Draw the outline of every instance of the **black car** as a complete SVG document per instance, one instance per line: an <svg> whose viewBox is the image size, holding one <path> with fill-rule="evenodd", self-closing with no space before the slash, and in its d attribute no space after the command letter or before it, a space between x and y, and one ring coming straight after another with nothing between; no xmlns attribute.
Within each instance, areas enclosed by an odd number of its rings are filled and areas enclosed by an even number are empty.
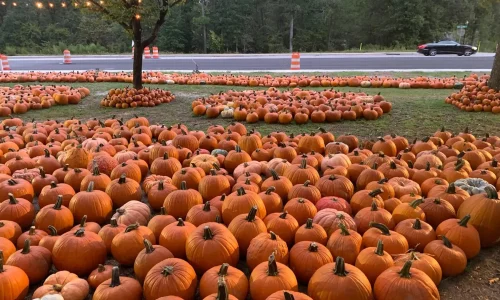
<svg viewBox="0 0 500 300"><path fill-rule="evenodd" d="M455 54L459 56L469 56L477 52L477 47L472 46L468 45L463 45L453 41L441 41L436 43L430 43L419 45L417 52L425 55L426 56L434 56L437 54Z"/></svg>

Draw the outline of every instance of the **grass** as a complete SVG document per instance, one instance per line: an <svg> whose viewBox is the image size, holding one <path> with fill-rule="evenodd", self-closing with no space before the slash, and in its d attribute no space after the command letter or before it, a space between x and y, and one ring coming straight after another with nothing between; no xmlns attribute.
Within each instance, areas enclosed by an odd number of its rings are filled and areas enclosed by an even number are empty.
<svg viewBox="0 0 500 300"><path fill-rule="evenodd" d="M304 125L287 125L259 123L248 125L264 134L274 131L284 131L295 134L314 131L320 126L337 135L349 133L364 138L371 139L381 135L393 133L405 136L409 138L421 138L431 134L443 126L449 130L458 132L468 126L474 133L481 136L486 133L495 134L500 134L498 126L500 120L500 116L489 113L467 113L445 103L444 100L453 90L428 90L424 89L406 90L392 89L361 89L370 94L380 93L393 104L393 110L376 121L361 120L319 124L310 122ZM119 83L95 83L86 85L91 89L91 95L83 100L78 105L58 106L43 110L31 111L19 117L25 120L40 120L51 119L62 120L74 117L84 120L95 117L101 119L105 119L115 115L126 119L131 118L134 114L148 117L152 123L172 124L179 123L185 124L192 130L206 130L208 126L215 124L228 125L232 120L219 118L215 119L193 116L191 110L191 103L194 99L227 90L231 88L226 86L194 86L188 85L150 86L169 89L176 95L176 99L171 103L151 108L120 109L101 107L100 101L109 89L122 87L127 85ZM238 90L248 89L247 87L230 87ZM341 91L354 90L351 88L340 88ZM82 84L73 84L74 87Z"/></svg>
<svg viewBox="0 0 500 300"><path fill-rule="evenodd" d="M333 76L362 76L366 75L373 76L389 76L399 78L412 78L422 76L439 78L452 77L462 78L471 74L471 72L455 72L451 71L445 72L421 72L417 71L407 72L371 72L349 71L341 71L337 72L307 72L303 74L310 76L320 76L324 75ZM251 72L247 73L231 72L214 72L213 74L228 74L250 76L261 76L269 74L276 76L284 75L286 76L290 76L295 73L266 72ZM300 70L296 75L302 74Z"/></svg>

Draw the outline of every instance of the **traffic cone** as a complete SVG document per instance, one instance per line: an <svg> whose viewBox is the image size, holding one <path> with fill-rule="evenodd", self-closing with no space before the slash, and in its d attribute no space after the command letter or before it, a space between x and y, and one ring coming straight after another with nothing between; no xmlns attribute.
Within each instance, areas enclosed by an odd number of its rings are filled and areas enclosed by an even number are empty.
<svg viewBox="0 0 500 300"><path fill-rule="evenodd" d="M150 59L151 57L150 49L149 47L145 47L144 52L144 58L146 59Z"/></svg>
<svg viewBox="0 0 500 300"><path fill-rule="evenodd" d="M64 59L63 63L66 64L70 64L72 63L71 59L71 55L69 49L68 51L67 49L63 51Z"/></svg>
<svg viewBox="0 0 500 300"><path fill-rule="evenodd" d="M292 53L291 62L291 70L300 70L300 53L296 52L294 53Z"/></svg>
<svg viewBox="0 0 500 300"><path fill-rule="evenodd" d="M1 65L1 70L4 71L10 71L11 69L8 62L8 57L4 55L0 55Z"/></svg>
<svg viewBox="0 0 500 300"><path fill-rule="evenodd" d="M158 47L154 46L156 47L153 47L153 59L159 59L159 54Z"/></svg>

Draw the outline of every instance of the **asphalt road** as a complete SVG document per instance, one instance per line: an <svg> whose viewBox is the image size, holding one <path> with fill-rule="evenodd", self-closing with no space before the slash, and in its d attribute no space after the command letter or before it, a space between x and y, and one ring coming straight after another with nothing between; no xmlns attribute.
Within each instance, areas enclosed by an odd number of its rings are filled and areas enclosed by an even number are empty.
<svg viewBox="0 0 500 300"><path fill-rule="evenodd" d="M493 54L487 53L481 53L468 57L459 57L455 55L441 55L434 57L427 57L414 53L365 53L361 54L301 54L301 71L365 71L377 70L382 71L441 71L484 71L491 70L494 58ZM144 70L181 71L191 71L195 69L197 64L200 71L285 71L290 70L290 54L263 54L261 55L161 55L160 59L144 59ZM86 70L95 69L115 71L129 71L133 68L131 56L120 55L98 56L72 56L72 64L62 64L63 58L62 56L17 56L9 57L10 68L14 71L57 71Z"/></svg>

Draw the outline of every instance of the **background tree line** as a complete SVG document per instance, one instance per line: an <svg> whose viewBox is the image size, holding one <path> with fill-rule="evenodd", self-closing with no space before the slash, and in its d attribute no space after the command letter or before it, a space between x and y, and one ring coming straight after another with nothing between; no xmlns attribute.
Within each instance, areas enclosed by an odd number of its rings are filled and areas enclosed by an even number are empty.
<svg viewBox="0 0 500 300"><path fill-rule="evenodd" d="M288 52L292 46L294 51L311 52L359 49L361 42L364 50L392 49L397 50L415 50L417 44L444 39L459 40L455 26L470 22L465 37L459 41L476 45L481 40L481 51L493 51L500 38L500 4L483 5L489 0L376 0L189 0L186 4L172 8L155 44L162 52L193 53L230 53L255 53ZM14 7L11 0L6 1L6 6L0 5L0 52L10 55L19 54L59 54L67 47L74 53L130 53L131 39L119 25L105 20L102 16L73 8L69 2L66 8L62 8L60 0L52 1L54 8L48 8L49 1L41 0L45 8L37 9L32 0L22 0Z"/></svg>

